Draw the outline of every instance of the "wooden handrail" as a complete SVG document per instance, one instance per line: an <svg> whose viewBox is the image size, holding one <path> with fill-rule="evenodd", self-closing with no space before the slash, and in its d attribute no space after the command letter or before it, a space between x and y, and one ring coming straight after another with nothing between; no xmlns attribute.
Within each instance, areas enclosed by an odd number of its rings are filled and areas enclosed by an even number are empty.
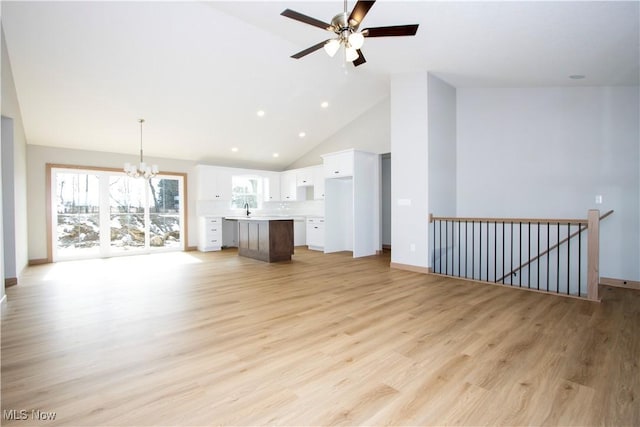
<svg viewBox="0 0 640 427"><path fill-rule="evenodd" d="M580 223L579 230L573 233L541 253L527 261L503 276L496 280L496 282L499 282L525 267L549 253L563 244L583 231L588 229L588 224L583 227L582 226L583 223ZM611 210L601 216L600 217L600 221L612 214L615 211Z"/></svg>
<svg viewBox="0 0 640 427"><path fill-rule="evenodd" d="M552 219L530 218L490 218L468 217L437 217L429 214L429 221L430 223L437 220L442 221L471 222L500 223L515 223L552 224L581 224L588 225L588 219Z"/></svg>

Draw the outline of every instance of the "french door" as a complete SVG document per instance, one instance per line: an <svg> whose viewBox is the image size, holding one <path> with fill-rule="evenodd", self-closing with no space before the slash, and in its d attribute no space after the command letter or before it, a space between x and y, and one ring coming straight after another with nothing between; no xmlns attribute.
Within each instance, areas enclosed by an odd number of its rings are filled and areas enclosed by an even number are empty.
<svg viewBox="0 0 640 427"><path fill-rule="evenodd" d="M53 167L51 171L52 195L52 251L53 261L158 252L184 249L183 177L175 175L159 175L149 180L129 178L122 172Z"/></svg>

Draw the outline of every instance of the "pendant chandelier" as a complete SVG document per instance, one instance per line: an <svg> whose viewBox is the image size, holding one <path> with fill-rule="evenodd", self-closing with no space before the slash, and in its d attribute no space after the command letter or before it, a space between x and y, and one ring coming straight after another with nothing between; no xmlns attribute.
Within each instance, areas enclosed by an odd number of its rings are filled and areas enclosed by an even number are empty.
<svg viewBox="0 0 640 427"><path fill-rule="evenodd" d="M129 163L125 163L124 168L125 173L130 177L135 178L144 177L142 178L149 179L155 177L159 172L158 166L154 164L155 165L150 166L145 163L143 158L142 137L142 126L144 122L144 119L137 119L140 124L140 160L139 165Z"/></svg>

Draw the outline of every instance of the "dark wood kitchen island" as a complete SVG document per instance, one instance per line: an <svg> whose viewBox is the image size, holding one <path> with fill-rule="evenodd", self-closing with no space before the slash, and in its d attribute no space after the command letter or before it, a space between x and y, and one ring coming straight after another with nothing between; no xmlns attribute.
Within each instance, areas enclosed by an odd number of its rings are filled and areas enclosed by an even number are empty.
<svg viewBox="0 0 640 427"><path fill-rule="evenodd" d="M274 217L258 217L254 218L238 218L238 253L239 255L267 262L274 262L291 260L291 256L294 251L294 237L293 219L289 219Z"/></svg>

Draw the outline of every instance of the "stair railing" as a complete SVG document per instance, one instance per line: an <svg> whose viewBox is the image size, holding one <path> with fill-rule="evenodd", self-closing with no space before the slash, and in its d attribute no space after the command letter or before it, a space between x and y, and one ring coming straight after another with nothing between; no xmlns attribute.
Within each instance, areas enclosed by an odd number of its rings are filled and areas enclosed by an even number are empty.
<svg viewBox="0 0 640 427"><path fill-rule="evenodd" d="M598 301L599 263L599 221L614 213L610 211L601 217L598 210L590 210L586 219L483 218L445 217L428 216L433 225L431 231L431 273L528 289L589 299Z"/></svg>

